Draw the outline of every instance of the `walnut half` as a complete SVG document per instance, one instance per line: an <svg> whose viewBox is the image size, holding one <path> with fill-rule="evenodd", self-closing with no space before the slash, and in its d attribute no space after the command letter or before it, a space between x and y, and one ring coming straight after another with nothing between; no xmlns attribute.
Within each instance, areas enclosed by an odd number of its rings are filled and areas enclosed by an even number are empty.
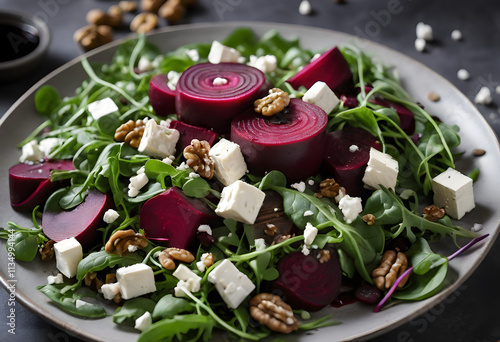
<svg viewBox="0 0 500 342"><path fill-rule="evenodd" d="M259 322L265 325L270 329L276 332L284 333L286 334L298 329L299 323L295 317L291 307L282 300L279 296L266 293L261 293L250 299L250 313L253 318Z"/></svg>
<svg viewBox="0 0 500 342"><path fill-rule="evenodd" d="M214 161L210 158L209 154L210 148L210 144L204 140L200 141L197 139L192 139L191 144L184 149L183 154L186 159L186 164L202 177L209 179L213 178L214 172Z"/></svg>
<svg viewBox="0 0 500 342"><path fill-rule="evenodd" d="M176 266L174 261L186 262L184 263L189 263L194 262L195 258L191 252L187 250L178 248L170 247L162 250L158 256L161 265L166 269L170 270L174 270Z"/></svg>
<svg viewBox="0 0 500 342"><path fill-rule="evenodd" d="M108 253L114 253L123 256L127 255L131 252L135 250L144 248L148 245L148 241L144 235L136 233L132 228L128 230L120 230L114 233L107 242L105 246L105 251Z"/></svg>
<svg viewBox="0 0 500 342"><path fill-rule="evenodd" d="M389 289L395 282L406 270L408 266L408 261L405 253L401 252L397 252L393 250L388 250L383 254L382 259L380 266L373 270L372 275L375 285L378 289L383 290ZM398 285L398 287L403 287L406 283L409 277L409 273Z"/></svg>
<svg viewBox="0 0 500 342"><path fill-rule="evenodd" d="M278 113L282 111L289 105L290 101L289 95L284 91L278 88L274 88L269 91L269 95L261 99L257 99L254 103L254 108L255 112L260 113L265 116L271 116Z"/></svg>

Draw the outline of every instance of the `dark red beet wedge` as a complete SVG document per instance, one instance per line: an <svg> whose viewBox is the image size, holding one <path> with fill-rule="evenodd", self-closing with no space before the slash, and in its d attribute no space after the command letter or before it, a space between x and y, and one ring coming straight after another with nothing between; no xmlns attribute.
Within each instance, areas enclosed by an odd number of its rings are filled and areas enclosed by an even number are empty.
<svg viewBox="0 0 500 342"><path fill-rule="evenodd" d="M152 77L150 81L149 89L148 93L150 102L156 114L160 116L166 116L175 113L176 111L175 103L176 91L169 88L167 84L168 82L167 76L164 74L160 74Z"/></svg>
<svg viewBox="0 0 500 342"><path fill-rule="evenodd" d="M192 139L197 139L201 141L203 140L207 141L211 146L217 136L214 132L204 128L190 125L179 121L174 120L169 123L169 128L175 129L179 131L180 137L176 145L176 151L183 151L185 147L191 144Z"/></svg>
<svg viewBox="0 0 500 342"><path fill-rule="evenodd" d="M44 234L51 239L57 242L72 237L76 238L84 248L92 244L97 235L97 229L103 226L103 216L106 211L112 207L113 203L112 197L95 189L91 189L87 194L86 198L81 204L70 210L62 210L59 205L59 201L64 192L57 192L48 199L43 212L42 225Z"/></svg>
<svg viewBox="0 0 500 342"><path fill-rule="evenodd" d="M146 236L157 243L166 246L184 249L188 249L196 239L197 230L200 225L205 224L212 224L218 220L218 216L209 208L203 200L189 197L185 195L179 188L173 187L145 202L140 213L140 227L145 230Z"/></svg>
<svg viewBox="0 0 500 342"><path fill-rule="evenodd" d="M272 170L278 170L284 173L288 180L292 182L303 179L315 174L318 170L323 159L325 132L328 118L326 114L321 108L298 99L291 99L287 112L277 114L270 118L265 118L261 115L255 113L252 109L234 119L231 126L231 140L240 145L241 149L250 172L257 175L262 175Z"/></svg>
<svg viewBox="0 0 500 342"><path fill-rule="evenodd" d="M229 131L231 120L236 116L252 106L254 101L261 96L263 87L267 86L265 75L258 69L240 63L222 63L218 64L202 63L192 66L184 71L177 84L176 109L180 120L192 125L204 127L222 133ZM217 77L227 80L227 84L214 85L214 81Z"/></svg>
<svg viewBox="0 0 500 342"><path fill-rule="evenodd" d="M273 289L294 309L301 309L309 311L315 311L319 310L333 302L339 293L342 279L341 267L338 261L336 250L330 250L331 257L328 262L321 263L313 250L310 255L306 256L301 252L295 252L291 253L280 260L277 266L280 275L278 279L273 282Z"/></svg>
<svg viewBox="0 0 500 342"><path fill-rule="evenodd" d="M369 101L381 106L393 109L398 114L400 121L400 127L408 134L413 134L415 129L415 125L414 114L409 109L402 105L398 103L388 100L381 98L375 98Z"/></svg>
<svg viewBox="0 0 500 342"><path fill-rule="evenodd" d="M50 182L50 170L70 170L75 169L71 160L61 160L59 161L47 161L43 163L31 165L25 164L19 164L12 166L9 170L9 183L11 204L14 209L21 211L32 211L38 205L43 205L48 197L58 188L64 186L65 182Z"/></svg>
<svg viewBox="0 0 500 342"><path fill-rule="evenodd" d="M352 75L349 65L340 51L336 46L334 48L324 53L318 58L313 61L296 74L286 81L294 88L297 89L301 86L305 86L308 90L316 81L324 81L335 93L340 94L346 92L351 94L354 90Z"/></svg>
<svg viewBox="0 0 500 342"><path fill-rule="evenodd" d="M348 127L343 130L328 133L326 139L325 160L325 165L327 170L339 184L345 188L347 193L352 196L360 196L362 192L363 186L362 180L366 166L369 160L371 146L380 150L380 145L370 133L360 128Z"/></svg>

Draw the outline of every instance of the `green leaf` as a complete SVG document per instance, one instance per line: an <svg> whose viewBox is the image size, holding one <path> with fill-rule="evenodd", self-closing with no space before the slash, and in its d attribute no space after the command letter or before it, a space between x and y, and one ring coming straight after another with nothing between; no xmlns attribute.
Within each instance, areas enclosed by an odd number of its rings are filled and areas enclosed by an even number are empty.
<svg viewBox="0 0 500 342"><path fill-rule="evenodd" d="M47 85L45 85L38 90L35 95L35 107L38 112L43 116L48 116L59 106L62 101L58 91L54 87Z"/></svg>
<svg viewBox="0 0 500 342"><path fill-rule="evenodd" d="M169 342L174 340L178 336L185 336L190 333L195 335L190 340L194 341L198 340L207 342L211 339L212 331L215 325L215 321L210 316L198 314L189 314L187 315L177 315L170 319L164 319L152 324L152 325L139 336L138 342L148 342L165 341Z"/></svg>
<svg viewBox="0 0 500 342"><path fill-rule="evenodd" d="M270 172L260 181L259 187L260 190L265 190L269 189L273 186L282 187L286 187L287 181L285 176L282 172L274 170Z"/></svg>
<svg viewBox="0 0 500 342"><path fill-rule="evenodd" d="M114 254L110 254L105 251L100 251L91 253L86 257L78 263L77 274L77 280L82 280L87 273L96 272L104 269L110 267L118 266L120 267L127 266L142 262L142 258L136 253L131 253L125 256L121 256Z"/></svg>
<svg viewBox="0 0 500 342"><path fill-rule="evenodd" d="M32 261L35 257L37 253L38 249L37 234L33 235L25 232L18 232L20 231L14 233L13 238L13 246L14 252L16 259L23 261ZM11 239L6 246L9 247Z"/></svg>
<svg viewBox="0 0 500 342"><path fill-rule="evenodd" d="M376 118L372 110L366 107L359 107L344 111L336 115L329 123L329 127L337 127L342 125L347 124L353 127L361 128L369 132L374 136L377 137L380 142L384 142L381 129L380 129Z"/></svg>
<svg viewBox="0 0 500 342"><path fill-rule="evenodd" d="M426 273L430 270L434 268L438 267L447 262L447 258L441 255L434 253L431 249L427 241L423 238L418 238L416 242L412 246L410 250L406 253L409 260L410 265L414 266L413 273L418 275L422 275Z"/></svg>
<svg viewBox="0 0 500 342"><path fill-rule="evenodd" d="M167 294L160 299L154 308L152 312L152 316L154 321L165 319L172 319L176 315L181 313L192 312L194 311L194 307L192 303L183 298L174 297L172 294Z"/></svg>
<svg viewBox="0 0 500 342"><path fill-rule="evenodd" d="M209 195L211 188L207 181L199 176L195 178L189 178L184 184L182 188L184 194L190 197L203 198Z"/></svg>
<svg viewBox="0 0 500 342"><path fill-rule="evenodd" d="M122 307L117 308L113 316L113 322L117 324L121 324L129 326L134 327L136 319L142 316L146 312L153 312L156 304L153 300L146 298L132 298L134 299L127 300Z"/></svg>
<svg viewBox="0 0 500 342"><path fill-rule="evenodd" d="M429 270L428 272L422 275L414 274L410 275L409 282L403 290L393 292L393 298L404 300L410 300L414 301L426 299L431 297L440 291L444 285L444 283L448 269L448 263L447 261L439 266Z"/></svg>

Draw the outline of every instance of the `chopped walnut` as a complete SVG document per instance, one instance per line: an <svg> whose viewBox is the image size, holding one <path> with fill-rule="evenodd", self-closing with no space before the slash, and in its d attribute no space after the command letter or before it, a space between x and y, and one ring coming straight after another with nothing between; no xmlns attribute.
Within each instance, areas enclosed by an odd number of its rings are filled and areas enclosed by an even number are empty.
<svg viewBox="0 0 500 342"><path fill-rule="evenodd" d="M136 15L133 19L130 24L130 30L137 33L141 34L142 33L146 33L153 30L157 26L158 22L158 17L155 13L143 12Z"/></svg>
<svg viewBox="0 0 500 342"><path fill-rule="evenodd" d="M214 172L214 161L210 158L209 154L210 148L210 144L204 140L200 141L197 139L193 139L190 145L185 147L183 154L186 159L186 164L202 177L209 179L213 178Z"/></svg>
<svg viewBox="0 0 500 342"><path fill-rule="evenodd" d="M84 278L84 282L85 286L93 288L94 286L96 290L99 290L102 286L104 283L103 281L98 278L97 277L97 273L95 272L91 272L93 273L87 273Z"/></svg>
<svg viewBox="0 0 500 342"><path fill-rule="evenodd" d="M373 225L375 223L375 219L376 219L374 215L370 214L367 214L362 217L362 218L364 222L368 225Z"/></svg>
<svg viewBox="0 0 500 342"><path fill-rule="evenodd" d="M389 289L395 282L406 270L408 266L408 261L405 253L401 252L396 252L392 250L388 250L383 254L381 263L377 268L373 270L372 275L375 285L378 289L382 290ZM404 286L409 278L409 273L398 285L399 288Z"/></svg>
<svg viewBox="0 0 500 342"><path fill-rule="evenodd" d="M192 253L187 250L178 248L166 248L160 252L158 258L162 266L166 269L171 270L175 270L175 261L186 262L184 263L189 263L194 262L195 258Z"/></svg>
<svg viewBox="0 0 500 342"><path fill-rule="evenodd" d="M118 127L114 135L114 139L119 142L124 142L129 145L135 148L138 148L141 140L144 133L145 125L142 120L138 120L134 122L133 120L129 120L129 121L125 123Z"/></svg>
<svg viewBox="0 0 500 342"><path fill-rule="evenodd" d="M120 230L116 232L112 235L108 241L105 246L105 251L108 253L114 253L123 256L127 255L135 249L140 249L144 248L148 245L148 241L144 235L137 233L132 229L127 230Z"/></svg>
<svg viewBox="0 0 500 342"><path fill-rule="evenodd" d="M330 250L324 249L323 249L319 251L317 256L321 264L329 261L331 257Z"/></svg>
<svg viewBox="0 0 500 342"><path fill-rule="evenodd" d="M289 333L298 329L299 323L295 317L292 308L282 300L279 296L267 293L261 293L250 299L250 313L253 318L266 326L273 331L283 333Z"/></svg>
<svg viewBox="0 0 500 342"><path fill-rule="evenodd" d="M48 240L39 250L41 257L42 261L46 262L52 260L54 257L54 249L53 247L55 242L52 240Z"/></svg>
<svg viewBox="0 0 500 342"><path fill-rule="evenodd" d="M472 153L473 153L474 156L482 156L486 154L486 151L483 149L473 149Z"/></svg>
<svg viewBox="0 0 500 342"><path fill-rule="evenodd" d="M426 206L423 210L423 218L427 220L432 222L436 222L438 221L445 216L445 210L434 205Z"/></svg>
<svg viewBox="0 0 500 342"><path fill-rule="evenodd" d="M73 38L85 51L89 51L103 45L113 41L113 37L112 28L107 25L89 25L79 29L74 33Z"/></svg>
<svg viewBox="0 0 500 342"><path fill-rule="evenodd" d="M185 15L186 9L183 3L183 0L168 0L159 8L158 12L159 16L167 20L170 25L178 23L183 17Z"/></svg>
<svg viewBox="0 0 500 342"><path fill-rule="evenodd" d="M268 222L266 229L264 231L265 234L269 236L274 236L276 234L277 230L277 229L276 225L269 223Z"/></svg>
<svg viewBox="0 0 500 342"><path fill-rule="evenodd" d="M118 4L119 7L125 12L131 13L136 11L138 6L137 7L137 3L134 1L120 1Z"/></svg>
<svg viewBox="0 0 500 342"><path fill-rule="evenodd" d="M339 193L340 189L340 185L332 178L330 178L323 180L319 185L319 193L316 193L316 197L320 198L324 197L331 198L335 198Z"/></svg>
<svg viewBox="0 0 500 342"><path fill-rule="evenodd" d="M257 99L254 103L254 108L255 112L260 113L265 116L271 116L282 111L285 107L289 105L290 101L289 94L278 88L274 88L269 91L269 95L261 99Z"/></svg>
<svg viewBox="0 0 500 342"><path fill-rule="evenodd" d="M287 234L289 235L279 235L272 243L272 245L277 244L278 244L287 240L293 237L295 237L295 234L291 234L293 235Z"/></svg>

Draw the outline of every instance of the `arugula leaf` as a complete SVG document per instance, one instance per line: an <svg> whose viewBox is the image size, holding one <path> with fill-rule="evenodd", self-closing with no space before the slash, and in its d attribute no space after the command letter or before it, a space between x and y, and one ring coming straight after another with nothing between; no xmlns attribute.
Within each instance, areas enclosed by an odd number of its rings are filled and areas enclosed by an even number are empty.
<svg viewBox="0 0 500 342"><path fill-rule="evenodd" d="M136 319L142 316L146 311L151 313L154 309L156 304L153 300L146 298L139 298L141 297L128 300L120 307L118 307L113 315L113 322L117 324L121 324L129 326L134 327Z"/></svg>
<svg viewBox="0 0 500 342"><path fill-rule="evenodd" d="M165 319L171 319L175 316L181 313L190 312L194 312L194 307L192 303L183 298L175 297L171 294L167 294L160 299L152 311L152 316L154 321Z"/></svg>
<svg viewBox="0 0 500 342"><path fill-rule="evenodd" d="M91 253L81 261L78 265L76 278L80 281L84 278L87 273L96 272L102 270L107 267L111 267L118 266L120 267L127 266L142 262L142 258L138 254L134 253L129 254L124 256L120 256L115 254L110 254L103 250L101 251Z"/></svg>
<svg viewBox="0 0 500 342"><path fill-rule="evenodd" d="M138 342L172 341L177 338L181 339L181 336L185 336L189 333L194 333L194 336L189 335L191 341L209 341L211 337L212 331L215 325L215 321L210 316L199 314L189 314L187 315L177 315L172 318L164 319L154 323L139 336Z"/></svg>

